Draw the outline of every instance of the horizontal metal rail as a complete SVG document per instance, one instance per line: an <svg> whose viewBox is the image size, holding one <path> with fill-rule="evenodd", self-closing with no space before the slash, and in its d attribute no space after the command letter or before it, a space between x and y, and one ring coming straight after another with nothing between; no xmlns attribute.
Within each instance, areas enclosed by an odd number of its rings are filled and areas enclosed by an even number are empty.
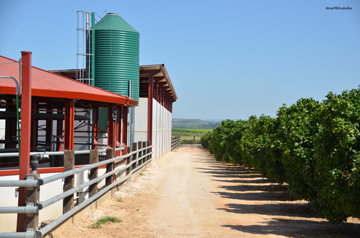
<svg viewBox="0 0 360 238"><path fill-rule="evenodd" d="M81 172L95 168L108 163L127 158L132 155L137 153L140 151L146 150L147 149L152 147L150 146L130 153L125 155L116 157L111 159L109 159L92 164L86 165L80 168L75 169L64 172L60 174L58 174L41 179L39 179L40 183L40 185L46 184L75 174Z"/></svg>
<svg viewBox="0 0 360 238"><path fill-rule="evenodd" d="M37 206L21 206L17 207L0 207L0 214L3 213L20 213L27 214L34 213L38 213L39 209Z"/></svg>
<svg viewBox="0 0 360 238"><path fill-rule="evenodd" d="M35 234L38 232L18 232L14 233L0 233L0 238L29 238L42 237Z"/></svg>
<svg viewBox="0 0 360 238"><path fill-rule="evenodd" d="M152 158L130 172L130 173L120 180L119 180L104 188L96 194L83 202L69 211L64 214L57 219L53 221L37 232L36 237L40 237L43 236L63 222L76 213L103 195L111 189L116 186L128 180L132 174L146 165L150 162L152 161ZM129 167L131 166L127 166L125 167Z"/></svg>
<svg viewBox="0 0 360 238"><path fill-rule="evenodd" d="M118 161L116 160L124 159L136 153L147 149L151 147L146 147L146 148L127 154L123 156L116 157L112 159L106 160L96 163L84 166L83 167L72 170L62 173L51 176L41 179L37 181L33 180L4 180L0 181L0 187L35 187L39 185L43 185L51 182L60 179L73 175L77 173L92 169L108 163ZM120 148L123 149L125 148ZM152 153L148 154L149 155Z"/></svg>
<svg viewBox="0 0 360 238"><path fill-rule="evenodd" d="M30 152L30 156L39 155L63 155L64 153L64 151L46 151L44 152ZM0 157L15 157L19 156L19 153L12 152L14 153L0 153ZM74 151L75 154L89 154L90 152L90 150L77 150L79 151ZM100 148L99 153L106 152L106 149L101 149ZM120 150L124 150L123 146L122 148L121 146Z"/></svg>
<svg viewBox="0 0 360 238"><path fill-rule="evenodd" d="M129 153L128 154L85 166L42 179L37 180L7 181L0 181L0 187L34 187L43 185L65 177L110 163L125 159L139 153L146 153L128 164L117 168L96 178L86 182L75 188L69 190L45 201L37 204L37 206L13 207L0 207L0 213L39 213L40 210L84 188L89 186L117 173L123 173L134 165L139 163L139 161L151 155L153 152L146 152L153 146L148 146ZM5 237L12 237L16 238L21 237L42 237L57 226L76 213L103 195L116 186L123 183L129 179L132 175L134 173L152 161L152 157L147 161L140 164L129 171L131 172L121 179L103 188L97 193L91 197L58 218L40 230L35 232L30 231L26 232L6 233L0 233L0 238ZM125 149L123 147L115 149L117 151L121 151ZM34 152L34 154L42 154L38 152Z"/></svg>
<svg viewBox="0 0 360 238"><path fill-rule="evenodd" d="M95 183L99 182L105 178L106 178L114 174L119 173L125 172L126 170L134 164L146 157L152 154L152 152L138 158L125 166L118 167L118 168L102 175L94 179L88 181L82 184L77 187L73 188L54 197L48 199L48 200L41 202L37 203L40 210L47 207L48 206L77 192Z"/></svg>
<svg viewBox="0 0 360 238"><path fill-rule="evenodd" d="M110 172L106 173L101 176L97 177L96 179L90 180L78 186L60 194L45 201L37 203L40 210L50 205L79 191L95 183L99 182L105 178L110 176L116 173L123 172L127 169L123 168L118 168L120 169L113 170Z"/></svg>
<svg viewBox="0 0 360 238"><path fill-rule="evenodd" d="M0 187L35 187L39 185L39 182L36 180L32 180L26 179L28 180L4 180L0 181Z"/></svg>
<svg viewBox="0 0 360 238"><path fill-rule="evenodd" d="M106 178L116 173L119 173L124 172L131 166L135 163L136 163L140 160L152 154L152 152L149 153L133 161L127 165L126 166L122 166L116 169L102 175L102 176L95 178L97 179L90 180L78 186L49 199L45 201L38 203L39 210L40 209L42 209L52 204L81 190L95 183L99 182L105 178ZM106 160L103 162L111 163L111 161L110 160Z"/></svg>
<svg viewBox="0 0 360 238"><path fill-rule="evenodd" d="M176 138L172 139L171 144L171 150L173 150L180 146L181 145L181 141L179 136L178 138Z"/></svg>

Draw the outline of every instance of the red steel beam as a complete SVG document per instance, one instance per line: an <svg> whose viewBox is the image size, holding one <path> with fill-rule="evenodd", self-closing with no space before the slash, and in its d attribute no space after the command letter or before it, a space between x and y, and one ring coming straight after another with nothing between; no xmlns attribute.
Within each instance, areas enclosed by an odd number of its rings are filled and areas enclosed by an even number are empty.
<svg viewBox="0 0 360 238"><path fill-rule="evenodd" d="M156 90L156 95L154 95L154 98L157 99L155 100L159 102L160 98L160 87L158 82L156 82L155 90L154 91Z"/></svg>
<svg viewBox="0 0 360 238"><path fill-rule="evenodd" d="M154 87L154 97L156 101L158 98L159 93L158 90L158 81L155 80Z"/></svg>
<svg viewBox="0 0 360 238"><path fill-rule="evenodd" d="M166 77L162 76L154 76L154 80L159 81L164 79Z"/></svg>
<svg viewBox="0 0 360 238"><path fill-rule="evenodd" d="M160 90L160 103L163 107L164 92L162 87Z"/></svg>
<svg viewBox="0 0 360 238"><path fill-rule="evenodd" d="M32 85L31 70L31 56L32 52L22 51L21 67L22 77L22 83L21 106L21 138L20 157L19 176L19 180L24 180L26 174L29 174L30 170L30 152L31 130L31 89ZM24 228L25 214L18 214L17 219L17 232L23 232ZM25 192L24 188L19 188L18 206L25 206Z"/></svg>
<svg viewBox="0 0 360 238"><path fill-rule="evenodd" d="M123 105L122 108L122 140L122 146L125 147L123 154L123 155L126 154L127 150L127 136L128 114L128 106Z"/></svg>
<svg viewBox="0 0 360 238"><path fill-rule="evenodd" d="M154 89L153 84L153 74L149 74L148 77L149 78L148 83L148 135L147 140L151 142L152 142L152 127L153 109L153 93Z"/></svg>
<svg viewBox="0 0 360 238"><path fill-rule="evenodd" d="M165 108L166 98L165 91L163 88L163 93L162 94L163 98L162 102L163 100L163 104L162 104Z"/></svg>
<svg viewBox="0 0 360 238"><path fill-rule="evenodd" d="M98 119L99 109L98 107L94 107L93 110L93 125L92 127L94 140L93 138L93 150L97 150L98 148L97 144L98 140L98 133L99 121Z"/></svg>
<svg viewBox="0 0 360 238"><path fill-rule="evenodd" d="M67 150L74 150L74 126L75 108L75 104L73 99L66 99L65 104L65 122L64 141L64 149Z"/></svg>
<svg viewBox="0 0 360 238"><path fill-rule="evenodd" d="M116 143L115 138L115 131L116 127L115 123L116 123L113 119L113 105L111 104L109 105L108 106L108 146L112 148L113 148L113 157L115 154Z"/></svg>
<svg viewBox="0 0 360 238"><path fill-rule="evenodd" d="M117 113L116 130L116 146L121 145L121 142L120 144L122 134L121 133L121 120L122 122L121 113L121 105L117 105ZM118 151L117 153L116 151L116 156L120 156L120 151Z"/></svg>
<svg viewBox="0 0 360 238"><path fill-rule="evenodd" d="M62 135L63 127L63 120L57 120L56 135L57 135L56 144L56 150L58 151L62 151L62 146L61 142L64 140L60 138L63 134ZM57 110L57 114L63 114L63 107L58 107Z"/></svg>
<svg viewBox="0 0 360 238"><path fill-rule="evenodd" d="M162 87L166 85L168 85L168 83L166 82L159 82L159 85Z"/></svg>
<svg viewBox="0 0 360 238"><path fill-rule="evenodd" d="M155 75L161 72L161 69L155 69L151 70L140 70L140 72L138 73L142 74Z"/></svg>

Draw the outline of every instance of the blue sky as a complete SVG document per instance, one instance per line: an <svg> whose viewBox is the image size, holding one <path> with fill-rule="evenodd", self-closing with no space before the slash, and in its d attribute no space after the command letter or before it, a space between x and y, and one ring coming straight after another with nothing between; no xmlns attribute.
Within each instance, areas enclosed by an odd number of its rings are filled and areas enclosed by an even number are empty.
<svg viewBox="0 0 360 238"><path fill-rule="evenodd" d="M33 51L33 65L45 69L57 69L76 68L76 11L81 10L95 11L99 16L104 16L105 11L118 13L140 33L140 64L165 64L179 98L174 105L173 118L222 119L246 119L252 115L264 115L276 116L276 112L283 103L290 105L302 97L323 100L328 92L340 93L344 90L358 88L360 84L360 1L356 0L290 0L214 1L209 0L157 1L120 1L86 1L0 0L0 55L15 59L20 58L20 50ZM351 7L353 10L326 10L326 7Z"/></svg>

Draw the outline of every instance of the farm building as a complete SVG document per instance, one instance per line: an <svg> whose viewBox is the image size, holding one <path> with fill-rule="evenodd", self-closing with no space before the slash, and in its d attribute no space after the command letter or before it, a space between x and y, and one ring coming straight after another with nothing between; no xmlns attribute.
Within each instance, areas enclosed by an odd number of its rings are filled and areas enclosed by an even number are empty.
<svg viewBox="0 0 360 238"><path fill-rule="evenodd" d="M83 68L72 70L55 70L51 72L32 66L31 52L22 52L21 62L0 56L0 181L23 180L30 172L30 157L38 154L42 156L36 173L41 175L42 179L67 171L101 161L119 158L117 162L112 163L112 170L124 168L118 173L113 173L113 179L97 183L95 190L100 191L101 186L110 188L117 178L131 175L133 169L147 161L149 157L158 158L171 150L171 135L172 105L178 98L164 64L156 65L139 66L139 33L115 13L110 13L96 24L92 23L84 32L87 36L86 51L83 55L85 64ZM69 209L65 208L65 199L54 202L36 215L38 221L58 218L63 214L71 212L73 207L92 197L91 186L82 187L73 195L68 205ZM26 206L24 189L5 186L0 184L1 193L8 195L0 197L1 206L9 207ZM0 231L5 232L24 231L25 214L20 212L16 214L0 214ZM41 189L39 200L43 201L56 194L66 193L64 189L67 179L60 179L50 185L44 185ZM79 187L90 180L91 169L74 174L69 188ZM96 174L105 176L110 167L104 165L96 167ZM133 164L134 145L139 150L137 162ZM97 160L93 162L92 151L97 151ZM86 11L84 16L91 16ZM146 152L140 148L147 148ZM124 158L128 155L133 157ZM113 47L109 48L110 43Z"/></svg>
<svg viewBox="0 0 360 238"><path fill-rule="evenodd" d="M172 105L177 99L176 93L164 64L156 64L154 65L140 65L139 70L139 104L133 109L135 110L129 112L129 118L133 118L133 121L130 119L129 128L128 145L135 141L151 141L153 146L153 158L159 158L171 149L172 114ZM75 75L80 73L73 69L68 70L53 70L53 72L75 79Z"/></svg>

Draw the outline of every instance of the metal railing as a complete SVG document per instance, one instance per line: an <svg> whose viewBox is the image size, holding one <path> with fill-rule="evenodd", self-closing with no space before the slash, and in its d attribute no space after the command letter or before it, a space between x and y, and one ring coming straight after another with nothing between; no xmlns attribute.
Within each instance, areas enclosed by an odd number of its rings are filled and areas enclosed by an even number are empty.
<svg viewBox="0 0 360 238"><path fill-rule="evenodd" d="M181 136L172 138L171 143L171 150L173 150L177 148L181 145L180 137Z"/></svg>
<svg viewBox="0 0 360 238"><path fill-rule="evenodd" d="M64 153L64 151L47 151L45 152L30 152L30 156L39 155L43 156L58 155L63 155ZM16 153L12 152L13 153L0 153L0 157L15 157L19 156L19 153L17 151ZM90 152L90 150L77 150L79 151L74 151L74 154L89 154ZM115 151L121 151L125 149L123 147L119 147L115 149L117 150ZM106 152L106 149L102 149L97 151L100 153L101 152Z"/></svg>
<svg viewBox="0 0 360 238"><path fill-rule="evenodd" d="M131 175L152 161L152 147L149 142L143 142L133 143L132 147L127 149L127 154L120 156L113 157L114 152L112 148L107 148L106 153L108 158L104 161L96 162L100 159L98 151L90 152L96 155L95 162L76 169L72 169L67 171L44 178L40 178L36 172L36 167L32 167L32 172L26 176L26 180L10 180L0 181L0 187L25 187L25 197L27 202L26 206L12 207L0 207L0 213L18 213L27 214L24 227L27 232L0 233L0 237L41 237L52 231L56 227L76 213L90 204L105 194L116 186L120 185L129 179ZM38 229L38 217L41 210L51 205L60 200L64 200L63 214L44 227ZM61 179L64 179L64 192L43 201L38 201L40 188L41 186ZM90 169L90 180L76 187L71 187L71 179L76 174L83 172ZM89 198L75 206L74 205L74 194L89 186ZM100 176L96 176L98 168L106 164L106 173ZM64 156L64 161L68 155L70 159L75 154L74 151L68 151ZM105 179L106 183L102 188L98 189L98 183ZM115 163L119 163L127 161L125 166L114 167ZM65 199L69 200L70 199L70 208L67 210ZM115 174L122 176L120 180L113 180ZM27 197L27 190L31 190L31 197ZM121 148L115 150L118 152Z"/></svg>

